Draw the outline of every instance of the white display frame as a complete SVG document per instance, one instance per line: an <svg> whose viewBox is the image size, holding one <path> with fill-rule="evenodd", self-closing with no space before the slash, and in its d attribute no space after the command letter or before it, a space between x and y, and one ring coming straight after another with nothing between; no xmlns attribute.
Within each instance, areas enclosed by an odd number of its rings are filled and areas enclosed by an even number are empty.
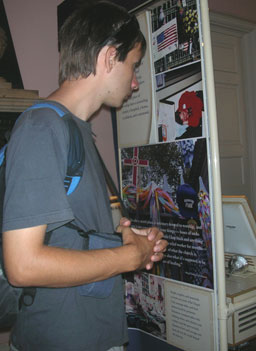
<svg viewBox="0 0 256 351"><path fill-rule="evenodd" d="M201 54L202 83L204 94L204 108L206 117L205 130L205 135L207 144L208 154L209 185L211 212L211 224L213 267L214 281L214 289L203 293L211 299L212 313L212 322L208 329L211 334L214 345L214 351L227 351L228 347L227 328L227 321L229 310L226 301L224 242L222 199L219 149L216 104L214 78L210 29L209 10L207 0L197 0L197 6L199 19ZM156 143L156 134L151 128L151 136L147 137L149 143ZM152 128L156 126L156 119L154 115L154 106L151 106L152 118L150 122ZM198 292L199 297L202 292L201 287L191 287L194 295ZM128 146L128 142L122 143L119 138L119 155L120 153L120 148ZM175 281L175 286L180 286L181 290L185 285L181 282ZM180 345L178 346L185 350L190 350L189 345ZM164 1L155 1L153 5L161 4ZM152 87L156 81L152 78ZM202 346L199 342L198 349ZM147 11L151 7L142 10ZM152 91L152 97L154 101L154 95ZM191 289L188 285L187 290ZM120 166L120 175L121 173L121 164Z"/></svg>

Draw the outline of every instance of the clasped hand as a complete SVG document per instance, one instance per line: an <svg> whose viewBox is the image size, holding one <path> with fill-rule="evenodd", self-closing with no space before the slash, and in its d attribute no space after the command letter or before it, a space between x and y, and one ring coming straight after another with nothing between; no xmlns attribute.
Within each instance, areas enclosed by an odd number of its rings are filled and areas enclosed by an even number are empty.
<svg viewBox="0 0 256 351"><path fill-rule="evenodd" d="M135 234L143 236L146 236L148 240L154 244L152 248L153 254L152 254L148 263L146 263L145 267L147 270L151 270L155 262L158 262L162 260L167 247L168 243L165 239L163 239L164 235L162 231L155 227L150 227L152 228L146 228L140 229L134 228L130 228ZM121 226L128 227L130 227L131 223L131 221L124 217L120 219L120 227L116 230L118 231L122 231Z"/></svg>

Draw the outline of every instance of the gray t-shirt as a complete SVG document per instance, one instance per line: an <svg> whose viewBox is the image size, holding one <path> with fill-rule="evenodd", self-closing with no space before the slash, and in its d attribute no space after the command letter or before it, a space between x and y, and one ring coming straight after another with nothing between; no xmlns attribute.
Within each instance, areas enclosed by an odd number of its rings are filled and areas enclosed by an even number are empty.
<svg viewBox="0 0 256 351"><path fill-rule="evenodd" d="M74 230L61 225L72 220L81 227L87 230L93 229L97 231L111 233L113 229L110 206L102 169L94 148L90 124L71 115L79 127L84 139L85 155L85 170L78 188L70 196L66 195L63 183L66 171L69 136L66 126L54 110L44 108L30 111L23 114L14 127L7 151L6 186L4 209L3 230L19 229L44 224L48 224L48 231L53 230L49 245L74 249L83 249L83 238ZM112 294L107 298L103 299L81 296L77 287L69 288L38 288L33 306L27 307L23 306L12 333L12 341L19 350L28 351L103 351L127 342L127 335L124 305L123 279L119 276L116 281ZM52 102L68 113L62 105Z"/></svg>

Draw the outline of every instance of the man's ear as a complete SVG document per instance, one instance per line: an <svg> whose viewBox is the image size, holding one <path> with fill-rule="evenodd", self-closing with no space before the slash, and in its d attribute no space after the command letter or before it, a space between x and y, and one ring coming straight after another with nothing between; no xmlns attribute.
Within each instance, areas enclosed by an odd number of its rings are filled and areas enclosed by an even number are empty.
<svg viewBox="0 0 256 351"><path fill-rule="evenodd" d="M115 47L111 46L110 45L107 49L105 56L105 65L108 73L111 72L111 71L114 66L116 62L116 57L117 51Z"/></svg>

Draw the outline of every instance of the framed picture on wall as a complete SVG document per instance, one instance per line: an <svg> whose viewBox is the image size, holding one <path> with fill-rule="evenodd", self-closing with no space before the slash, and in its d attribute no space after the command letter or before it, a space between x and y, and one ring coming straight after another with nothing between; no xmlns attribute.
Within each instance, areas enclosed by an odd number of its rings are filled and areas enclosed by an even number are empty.
<svg viewBox="0 0 256 351"><path fill-rule="evenodd" d="M18 89L23 89L23 84L20 72L12 39L9 27L4 5L3 0L0 0L0 83L4 81L10 82L12 87Z"/></svg>

